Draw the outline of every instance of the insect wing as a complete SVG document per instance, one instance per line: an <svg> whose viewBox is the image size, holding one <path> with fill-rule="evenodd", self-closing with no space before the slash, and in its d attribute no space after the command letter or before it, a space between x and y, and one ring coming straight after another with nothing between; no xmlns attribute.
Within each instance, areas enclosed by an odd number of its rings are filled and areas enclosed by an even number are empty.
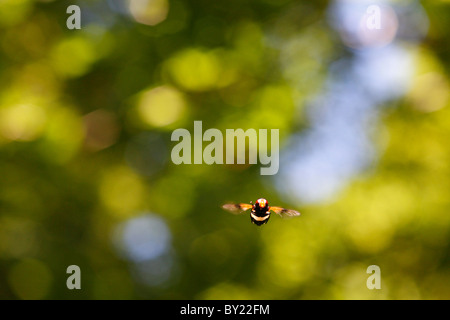
<svg viewBox="0 0 450 320"><path fill-rule="evenodd" d="M301 215L299 214L301 213L295 210L282 208L283 207L276 207L272 206L271 208L270 206L270 210L274 212L282 217L293 217Z"/></svg>
<svg viewBox="0 0 450 320"><path fill-rule="evenodd" d="M242 213L247 210L252 208L252 205L248 204L244 204L243 203L239 204L225 204L221 207L224 209L234 214L238 214Z"/></svg>

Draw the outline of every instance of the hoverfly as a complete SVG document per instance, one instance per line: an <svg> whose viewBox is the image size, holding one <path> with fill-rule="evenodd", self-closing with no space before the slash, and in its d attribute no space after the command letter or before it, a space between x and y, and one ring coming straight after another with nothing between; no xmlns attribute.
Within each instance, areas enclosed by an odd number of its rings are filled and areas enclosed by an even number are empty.
<svg viewBox="0 0 450 320"><path fill-rule="evenodd" d="M254 225L260 226L267 223L270 217L270 211L274 212L282 217L292 217L301 215L296 211L291 209L287 209L280 207L273 206L269 206L268 202L265 198L260 198L253 205L251 204L239 203L241 204L223 204L222 208L231 212L235 214L239 214L251 209L250 215L251 221Z"/></svg>

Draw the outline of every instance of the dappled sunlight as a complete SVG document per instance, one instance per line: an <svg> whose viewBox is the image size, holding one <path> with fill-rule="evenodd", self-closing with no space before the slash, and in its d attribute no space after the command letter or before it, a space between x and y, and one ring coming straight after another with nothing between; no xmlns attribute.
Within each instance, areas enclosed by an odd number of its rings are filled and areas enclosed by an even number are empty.
<svg viewBox="0 0 450 320"><path fill-rule="evenodd" d="M111 214L112 215L121 218L126 218L134 214L134 211L140 207L145 191L145 187L141 179L129 168L120 166L121 167L114 167L104 172L99 188L99 195L102 202Z"/></svg>
<svg viewBox="0 0 450 320"><path fill-rule="evenodd" d="M157 24L165 20L167 16L169 9L169 0L127 0L130 13L135 20L140 23L152 26Z"/></svg>
<svg viewBox="0 0 450 320"><path fill-rule="evenodd" d="M34 140L40 136L44 130L46 119L45 112L39 106L28 104L21 104L0 109L0 132L2 133L3 137L9 140L30 141Z"/></svg>
<svg viewBox="0 0 450 320"><path fill-rule="evenodd" d="M207 52L203 50L191 48L178 53L167 61L166 69L168 74L173 81L184 89L190 91L202 91L211 90L226 84L233 79L227 80L226 78L229 74L226 69L222 68L223 63L219 55L214 52Z"/></svg>
<svg viewBox="0 0 450 320"><path fill-rule="evenodd" d="M411 88L405 97L411 102L411 106L417 110L424 112L432 112L437 111L449 105L450 103L450 85L448 80L444 73L443 67L441 64L433 54L424 48L421 48L416 51L415 58L417 62L417 70L413 76Z"/></svg>
<svg viewBox="0 0 450 320"><path fill-rule="evenodd" d="M55 106L47 112L47 124L42 135L42 139L38 140L38 148L43 158L47 158L50 163L63 163L69 161L80 150L84 136L84 132L81 117L72 108L63 106Z"/></svg>
<svg viewBox="0 0 450 320"><path fill-rule="evenodd" d="M181 92L173 88L164 86L146 90L140 94L137 104L137 111L142 121L149 126L160 127L168 126L177 121L183 116L186 108L186 102Z"/></svg>
<svg viewBox="0 0 450 320"><path fill-rule="evenodd" d="M91 112L83 116L83 120L85 135L85 144L86 148L92 151L98 151L109 147L114 144L117 140L120 130L116 116L112 113L102 109L98 109Z"/></svg>

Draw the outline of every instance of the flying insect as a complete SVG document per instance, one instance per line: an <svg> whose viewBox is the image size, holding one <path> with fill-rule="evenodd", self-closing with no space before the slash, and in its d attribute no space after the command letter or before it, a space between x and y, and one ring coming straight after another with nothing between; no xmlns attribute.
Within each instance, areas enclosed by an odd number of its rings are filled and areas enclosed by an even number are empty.
<svg viewBox="0 0 450 320"><path fill-rule="evenodd" d="M268 202L265 198L260 198L253 204L240 203L238 204L231 203L222 205L222 208L234 214L240 214L245 212L251 208L250 214L251 222L256 225L260 226L267 223L270 217L271 211L277 214L282 217L292 217L299 216L300 212L290 209L286 209L281 207L273 206L269 206Z"/></svg>

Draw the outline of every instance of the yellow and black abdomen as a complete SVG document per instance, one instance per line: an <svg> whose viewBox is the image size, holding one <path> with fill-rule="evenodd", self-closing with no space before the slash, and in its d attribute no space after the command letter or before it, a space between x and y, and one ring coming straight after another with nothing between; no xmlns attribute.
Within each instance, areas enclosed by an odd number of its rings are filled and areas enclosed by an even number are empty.
<svg viewBox="0 0 450 320"><path fill-rule="evenodd" d="M252 209L250 214L251 220L252 223L258 226L260 226L267 223L270 217L270 211L266 210L261 210L261 208L254 206Z"/></svg>

